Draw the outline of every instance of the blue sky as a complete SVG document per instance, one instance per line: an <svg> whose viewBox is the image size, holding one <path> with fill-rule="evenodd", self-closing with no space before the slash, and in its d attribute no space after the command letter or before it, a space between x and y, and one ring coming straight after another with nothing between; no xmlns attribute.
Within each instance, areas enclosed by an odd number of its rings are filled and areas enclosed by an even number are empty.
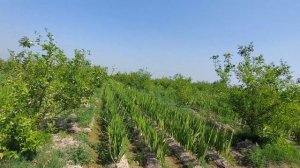
<svg viewBox="0 0 300 168"><path fill-rule="evenodd" d="M34 31L44 32L45 27L54 34L59 45L71 57L74 48L91 50L92 55L88 57L94 64L110 67L115 66L120 71L133 71L144 67L156 77L169 76L179 73L191 77L195 80L213 81L217 79L212 62L209 58L213 55L228 52L236 54L238 45L244 45L254 42L256 54L263 54L268 62L277 62L281 59L288 62L294 72L294 76L300 77L300 0L294 0L187 0L54 0L50 1L42 0L0 0L0 58L7 58L7 49L18 49L18 39L25 35L33 38Z"/></svg>

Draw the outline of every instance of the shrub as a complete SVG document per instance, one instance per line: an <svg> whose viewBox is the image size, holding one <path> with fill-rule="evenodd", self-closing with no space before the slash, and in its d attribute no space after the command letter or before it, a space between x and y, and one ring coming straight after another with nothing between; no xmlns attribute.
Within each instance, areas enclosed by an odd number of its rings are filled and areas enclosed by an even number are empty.
<svg viewBox="0 0 300 168"><path fill-rule="evenodd" d="M263 147L263 151L262 152L266 159L266 160L280 164L280 163L287 162L299 162L300 160L300 153L295 147L290 144L289 144L282 142L278 142L280 143L273 144L269 144Z"/></svg>
<svg viewBox="0 0 300 168"><path fill-rule="evenodd" d="M94 106L93 106L86 108L82 107L77 109L76 112L77 117L78 115L77 121L81 127L88 127L91 122L93 117L96 110Z"/></svg>
<svg viewBox="0 0 300 168"><path fill-rule="evenodd" d="M93 161L93 157L92 150L88 145L83 143L84 144L80 144L77 148L69 148L69 150L68 152L70 156L70 160L71 160L76 164L80 164L82 165L87 164Z"/></svg>
<svg viewBox="0 0 300 168"><path fill-rule="evenodd" d="M0 160L0 162L1 168L33 168L34 166L32 162L20 159L7 159L3 160Z"/></svg>
<svg viewBox="0 0 300 168"><path fill-rule="evenodd" d="M299 163L300 161L300 151L298 150L292 145L285 142L277 142L279 143L268 144L264 146L261 148L257 147L257 148L249 152L246 157L246 160L250 162L253 166L258 167L263 167L267 162L276 163L274 164L291 163Z"/></svg>
<svg viewBox="0 0 300 168"><path fill-rule="evenodd" d="M42 150L40 150L37 156L34 160L35 164L35 167L40 168L46 168L44 167L53 168L60 168L65 166L67 161L66 156L62 151L54 149L50 149L49 151L49 147L45 146Z"/></svg>
<svg viewBox="0 0 300 168"><path fill-rule="evenodd" d="M26 160L25 158L21 157L18 159L8 159L0 160L0 162L1 168L46 168L44 167L51 168L61 168L65 166L66 164L66 155L62 152L59 150L57 150L49 148L50 147L46 145L41 149L38 152L37 156L31 161Z"/></svg>
<svg viewBox="0 0 300 168"><path fill-rule="evenodd" d="M262 152L262 148L261 150L258 146L257 148L253 150L247 154L245 160L250 164L255 167L260 168L264 167L265 162L265 158Z"/></svg>
<svg viewBox="0 0 300 168"><path fill-rule="evenodd" d="M23 48L21 52L10 51L10 57L7 61L0 60L0 141L0 159L7 157L17 157L20 153L30 159L35 155L38 148L43 142L42 136L40 136L44 131L51 132L55 130L54 126L57 119L64 111L69 111L80 106L82 99L90 100L89 99L96 87L100 87L106 74L106 69L98 66L93 66L85 57L88 52L81 50L75 50L75 58L69 59L57 45L52 34L47 32L47 39L44 41L38 33L35 40L31 40L24 36L19 42ZM81 118L84 125L90 116L86 116L86 118ZM36 47L33 52L30 48L34 46Z"/></svg>

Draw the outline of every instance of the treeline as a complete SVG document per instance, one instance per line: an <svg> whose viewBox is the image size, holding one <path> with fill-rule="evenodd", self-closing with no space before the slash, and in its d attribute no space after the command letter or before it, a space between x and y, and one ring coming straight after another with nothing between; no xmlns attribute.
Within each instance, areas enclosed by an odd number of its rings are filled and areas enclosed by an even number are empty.
<svg viewBox="0 0 300 168"><path fill-rule="evenodd" d="M51 33L47 33L46 41L38 34L34 40L24 37L19 41L20 46L24 49L20 52L10 51L10 57L6 60L0 60L0 142L0 158L16 158L21 155L30 158L34 156L38 147L43 144L47 137L47 133L55 132L55 123L56 119L69 110L77 108L84 102L88 102L95 89L100 87L107 77L106 69L99 66L94 66L85 58L88 52L83 50L75 50L73 58L67 57L62 49L57 46Z"/></svg>
<svg viewBox="0 0 300 168"><path fill-rule="evenodd" d="M117 73L112 76L112 78L130 87L136 88L140 90L156 96L168 102L177 106L186 106L196 110L200 110L204 113L223 114L220 115L222 122L234 122L236 115L233 111L232 107L229 103L229 97L228 92L229 88L219 82L212 83L204 82L192 82L192 78L186 77L180 74L177 74L171 77L165 77L157 79L153 79L150 73L142 69L136 72L126 73Z"/></svg>

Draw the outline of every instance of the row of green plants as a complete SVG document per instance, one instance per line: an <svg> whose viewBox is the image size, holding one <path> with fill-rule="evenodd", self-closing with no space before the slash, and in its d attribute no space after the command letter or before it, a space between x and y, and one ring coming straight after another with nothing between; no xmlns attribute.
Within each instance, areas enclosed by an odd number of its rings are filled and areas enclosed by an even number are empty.
<svg viewBox="0 0 300 168"><path fill-rule="evenodd" d="M6 60L1 60L0 77L1 77L0 90L0 159L24 157L31 160L36 154L37 149L44 143L47 136L45 134L51 133L56 131L55 124L58 118L67 111L71 111L76 108L82 105L83 102L88 102L95 89L101 86L107 75L106 69L99 66L95 66L85 59L89 52L82 50L75 50L73 58L67 57L63 50L57 46L53 35L47 32L47 37L45 40L41 35L37 34L35 39L30 39L26 37L21 38L19 43L22 48L20 52L10 51L10 57Z"/></svg>
<svg viewBox="0 0 300 168"><path fill-rule="evenodd" d="M187 107L195 110L202 116L207 118L209 117L221 122L232 125L233 126L240 122L237 114L233 112L232 106L229 103L228 88L225 86L217 82L216 83L200 82L192 82L192 78L187 78L180 74L177 74L172 77L165 77L157 79L152 79L150 73L142 69L138 70L140 71L129 73L118 73L112 76L112 78L132 88L135 88L141 91L144 91L155 96L159 97L165 101L177 106Z"/></svg>
<svg viewBox="0 0 300 168"><path fill-rule="evenodd" d="M142 136L142 138L147 146L149 147L151 152L154 152L157 158L160 162L163 166L164 165L165 157L168 152L168 150L167 146L163 132L158 131L156 127L153 124L152 120L146 117L141 108L137 105L135 103L127 94L129 93L125 90L124 90L123 86L118 83L115 83L113 88L124 110L126 110L127 114L130 116L129 123L132 122L134 126L134 128L138 130Z"/></svg>
<svg viewBox="0 0 300 168"><path fill-rule="evenodd" d="M151 124L151 122L145 119L140 109L136 106L131 106L130 102L125 101L118 96L123 93L121 91L119 88L120 86L116 82L110 81L103 87L104 111L101 115L101 118L103 118L101 125L104 125L104 131L107 135L108 148L108 152L110 155L113 162L119 162L122 157L128 150L128 138L137 138L132 131L137 131L141 135L141 139L149 148L151 152L154 152L157 158L161 164L164 164L164 161L167 150L164 138Z"/></svg>
<svg viewBox="0 0 300 168"><path fill-rule="evenodd" d="M118 87L122 90L117 91L123 95L119 94L121 100L126 101L132 111L136 111L135 108L139 108L143 113L145 118L149 117L152 121L152 126L154 122L165 132L170 134L188 150L194 152L199 158L204 156L208 150L216 150L224 154L228 155L230 150L231 144L232 134L227 131L223 129L212 128L208 126L205 122L197 118L191 113L179 108L170 105L146 93L143 93L136 90L122 87Z"/></svg>
<svg viewBox="0 0 300 168"><path fill-rule="evenodd" d="M236 129L243 129L248 130L253 136L255 141L274 142L280 139L288 138L290 136L299 142L299 120L300 114L299 85L293 76L289 65L285 62L281 61L279 65L272 63L267 63L262 55L257 56L253 56L254 48L253 43L245 46L240 46L238 50L238 54L240 58L234 58L240 62L236 62L232 61L233 55L229 53L224 54L223 57L216 55L212 57L215 67L216 72L220 76L220 80L213 83L199 82L192 82L192 79L178 74L173 77L165 77L158 79L152 79L150 73L143 70L130 73L118 73L112 76L116 80L126 85L159 97L169 103L178 106L186 106L190 108L195 109L204 117L210 117L224 124L228 124Z"/></svg>
<svg viewBox="0 0 300 168"><path fill-rule="evenodd" d="M114 163L118 163L128 149L128 139L127 134L126 127L124 123L124 119L125 115L124 111L121 111L120 107L117 102L116 98L114 94L107 84L103 87L103 105L104 109L100 115L102 128L101 127L102 134L101 134L103 142L101 143L107 143L104 147L106 146L107 148L106 154L109 154L109 157L108 157L104 155L104 159L109 162L110 160L114 162Z"/></svg>
<svg viewBox="0 0 300 168"><path fill-rule="evenodd" d="M205 156L207 149L213 149L222 152L228 153L231 143L232 134L225 130L217 128L213 128L209 126L202 120L198 118L192 113L181 108L173 107L157 99L146 94L141 94L137 93L135 101L136 100L148 115L161 125L161 127L165 128L169 133L189 150L194 152L200 157Z"/></svg>

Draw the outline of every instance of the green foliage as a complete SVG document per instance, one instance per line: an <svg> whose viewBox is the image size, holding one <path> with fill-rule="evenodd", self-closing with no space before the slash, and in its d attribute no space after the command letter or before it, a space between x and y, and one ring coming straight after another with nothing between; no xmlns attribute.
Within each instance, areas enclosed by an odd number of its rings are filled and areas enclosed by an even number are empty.
<svg viewBox="0 0 300 168"><path fill-rule="evenodd" d="M280 164L280 163L289 162L299 162L300 160L300 152L293 146L289 144L282 142L281 143L271 144L267 144L267 145L263 147L263 154L266 159L267 160Z"/></svg>
<svg viewBox="0 0 300 168"><path fill-rule="evenodd" d="M238 64L232 64L232 54L224 54L223 62L218 55L212 57L216 71L221 79L213 84L204 82L192 82L192 79L179 74L169 78L151 79L151 74L144 70L128 73L118 73L111 76L112 80L103 84L108 77L105 68L93 65L85 58L90 52L83 50L74 50L74 58L68 58L63 51L56 45L53 34L47 32L47 37L45 41L38 33L34 41L25 36L19 40L20 45L24 49L20 52L11 51L9 60L0 60L0 163L7 167L32 167L63 167L64 159L68 159L66 155L54 150L47 152L37 152L47 138L45 133L55 130L54 126L58 117L67 116L76 109L77 121L82 127L88 126L96 110L94 106L87 108L80 108L83 104L88 106L95 89L102 87L101 93L103 108L100 115L101 131L101 147L100 152L104 152L103 158L117 163L128 149L128 142L131 137L133 130L139 134L140 138L158 158L162 164L168 151L165 140L166 135L171 135L183 146L203 159L207 150L216 150L221 153L229 154L233 136L232 132L205 121L206 118L229 123L237 128L241 118L242 124L248 126L235 135L233 141L238 141L245 138L261 142L262 148L258 147L247 155L247 159L254 167L264 167L268 161L280 164L285 161L290 162L295 162L300 159L300 153L290 145L281 141L289 136L300 142L300 86L293 81L289 66L281 61L280 65L267 64L262 55L252 56L254 49L253 45L241 46L238 53L242 59ZM93 157L85 136L77 135L84 143L77 148L68 150L69 156L74 163L85 164L91 162ZM34 164L21 159L35 159L39 162ZM238 82L234 85L229 85L233 76ZM8 164L7 159L19 158ZM91 101L99 102L95 98Z"/></svg>
<svg viewBox="0 0 300 168"><path fill-rule="evenodd" d="M120 143L114 142L109 144L119 144L113 148L120 149L117 153L127 150L127 146L121 144L121 142L127 142L123 139L126 138L128 134L133 133L130 131L136 130L141 137L139 138L149 147L151 151L155 153L159 161L163 164L164 162L165 156L167 152L167 149L163 134L156 129L153 125L151 121L144 117L143 113L141 110L129 96L127 92L122 87L118 82L110 81L104 89L106 94L106 98L104 101L106 106L110 108L110 112L112 119L119 118L118 115L122 115L123 117L122 121L127 123L126 124L126 135L118 137ZM108 122L108 126L110 127L116 123L119 125L122 123L117 121L112 124ZM118 131L113 131L114 129L110 132L118 132L123 126L118 126ZM137 138L136 136L132 138ZM125 150L120 150L123 148ZM121 154L117 156L122 156Z"/></svg>
<svg viewBox="0 0 300 168"><path fill-rule="evenodd" d="M54 149L50 149L46 147L45 148L44 146L43 151L39 151L38 155L37 156L34 160L33 162L36 162L36 164L34 167L42 168L46 167L53 168L60 168L66 165L67 159L66 154L59 150Z"/></svg>
<svg viewBox="0 0 300 168"><path fill-rule="evenodd" d="M107 152L102 154L103 157L105 162L113 161L113 162L117 163L128 150L128 145L129 141L128 141L126 129L122 115L123 113L120 108L116 103L116 98L112 91L110 89L107 85L107 84L103 87L104 109L101 115L102 131L104 132L102 136L103 142L104 143L100 145L104 148L99 150L104 150Z"/></svg>
<svg viewBox="0 0 300 168"><path fill-rule="evenodd" d="M4 61L0 59L0 79L1 77L0 87L0 158L11 157L18 157L18 153L30 159L35 153L44 140L42 135L44 131L51 131L55 129L54 127L56 119L63 111L70 111L75 108L80 107L83 101L87 102L95 89L101 86L106 76L106 69L96 66L91 65L85 58L87 52L83 50L75 50L75 58L70 59L64 54L63 50L57 47L52 34L47 32L47 40L42 39L41 35L37 34L35 39L31 40L27 37L20 38L19 44L24 49L20 52L10 51L10 58Z"/></svg>
<svg viewBox="0 0 300 168"><path fill-rule="evenodd" d="M89 123L90 124L96 110L96 107L92 106L90 107L85 107L77 108L75 112L76 116L78 116L77 120L78 124L82 127L89 127Z"/></svg>
<svg viewBox="0 0 300 168"><path fill-rule="evenodd" d="M268 163L274 163L279 165L285 163L295 163L299 164L300 156L300 151L296 149L293 145L289 144L286 142L277 142L279 143L268 144L264 146L261 148L258 147L253 150L247 154L246 158L253 166L258 167L263 167Z"/></svg>
<svg viewBox="0 0 300 168"><path fill-rule="evenodd" d="M127 150L128 142L125 126L124 126L122 118L118 115L114 115L116 116L113 116L108 127L108 134L109 142L108 140L109 146L109 152L113 161L116 162L120 161L120 160Z"/></svg>
<svg viewBox="0 0 300 168"><path fill-rule="evenodd" d="M37 156L36 155L32 161L25 160L24 158L14 159L8 159L0 160L0 163L1 167L6 168L46 168L44 167L51 168L60 168L65 166L67 161L67 158L65 154L59 150L52 149L48 146L47 145L45 146L39 150Z"/></svg>
<svg viewBox="0 0 300 168"><path fill-rule="evenodd" d="M220 56L219 55L215 55L211 57L214 63L216 73L218 74L221 79L220 78L220 83L224 84L228 84L230 82L231 72L234 67L236 66L231 63L232 55L229 53L223 54L224 60L222 65L219 59Z"/></svg>
<svg viewBox="0 0 300 168"><path fill-rule="evenodd" d="M186 105L190 104L192 101L193 96L192 96L195 92L196 91L194 87L192 87L191 82L191 78L186 78L183 76L179 74L178 74L173 77L173 82L172 80L171 86L174 90L175 96L177 100L176 100L179 104Z"/></svg>
<svg viewBox="0 0 300 168"><path fill-rule="evenodd" d="M262 149L261 150L258 146L256 149L247 154L245 160L253 166L257 168L260 168L265 167L266 158L265 157L263 154Z"/></svg>
<svg viewBox="0 0 300 168"><path fill-rule="evenodd" d="M0 166L3 168L32 168L35 166L32 164L33 163L25 160L17 159L18 160L14 159L7 159L5 160L0 160Z"/></svg>
<svg viewBox="0 0 300 168"><path fill-rule="evenodd" d="M125 73L118 73L114 75L113 74L113 79L115 79L115 80L125 84L131 87L137 88L140 89L146 89L150 87L151 83L150 84L151 74L143 69L139 69L137 72Z"/></svg>
<svg viewBox="0 0 300 168"><path fill-rule="evenodd" d="M256 57L251 55L254 50L252 43L251 45L239 47L239 54L242 58L242 61L235 66L231 64L230 60L225 56L225 63L222 69L222 72L231 73L225 69L228 67L232 67L236 77L239 82L237 86L233 87L230 91L230 100L235 112L237 112L245 124L249 127L252 134L258 135L262 138L266 138L272 141L276 141L278 138L286 136L291 128L295 123L291 117L292 116L300 116L296 109L299 109L299 104L292 99L294 95L290 92L292 87L294 86L289 66L285 63L281 61L281 65L269 64L266 63L262 55ZM219 62L218 57L213 58ZM216 70L218 72L218 66Z"/></svg>
<svg viewBox="0 0 300 168"><path fill-rule="evenodd" d="M88 99L92 95L95 88L101 86L103 78L104 78L106 73L105 69L98 67L91 67L91 63L84 58L89 53L83 50L75 50L75 58L67 62L67 64L60 68L64 69L60 73L60 78L62 79L62 83L60 91L60 94L55 97L57 101L61 103L63 109L70 109L76 108L80 106L83 99Z"/></svg>
<svg viewBox="0 0 300 168"><path fill-rule="evenodd" d="M192 82L191 78L187 78L180 74L177 74L170 78L165 77L158 79L154 79L138 77L134 78L132 74L139 74L142 72L138 71L133 73L128 74L124 73L119 73L113 76L113 78L128 86L132 88L132 87L142 91L160 98L172 105L176 104L178 106L187 106L194 109L208 112L204 114L202 112L201 115L205 115L205 117L209 117L214 116L216 119L226 123L226 124L230 123L232 125L236 124L236 120L237 116L233 111L231 106L229 103L229 97L228 92L229 90L225 84L219 82L213 84L205 82ZM136 84L137 80L142 82L137 82L140 84Z"/></svg>
<svg viewBox="0 0 300 168"><path fill-rule="evenodd" d="M171 134L175 139L187 149L195 153L199 157L204 156L207 150L212 149L228 154L231 144L231 134L225 130L210 128L206 123L189 111L185 111L184 109L175 107L163 102L163 101L146 93L140 92L134 89L127 88L115 85L114 87L119 96L121 103L126 105L125 109L132 113L134 122L135 120L138 127L145 137L145 140L156 153L158 158L163 158L164 155L160 155L160 151L164 151L164 146L158 146L159 142L163 145L165 135L163 134L166 133ZM150 126L155 124L157 125L163 130L157 134L158 129L154 130Z"/></svg>
<svg viewBox="0 0 300 168"><path fill-rule="evenodd" d="M17 78L10 78L0 90L0 104L1 108L0 111L0 128L1 126L0 135L0 158L4 158L6 157L10 158L14 158L18 157L18 152L27 157L32 158L35 153L37 149L44 141L44 137L41 132L37 130L37 127L35 123L35 119L30 117L27 113L26 108L27 104L26 104L28 93L28 91L23 81L22 81Z"/></svg>
<svg viewBox="0 0 300 168"><path fill-rule="evenodd" d="M74 148L70 148L68 152L70 156L69 156L71 161L72 160L74 164L78 164L83 165L90 163L93 161L93 155L91 149L87 144L83 143L84 144L80 144L78 147Z"/></svg>

